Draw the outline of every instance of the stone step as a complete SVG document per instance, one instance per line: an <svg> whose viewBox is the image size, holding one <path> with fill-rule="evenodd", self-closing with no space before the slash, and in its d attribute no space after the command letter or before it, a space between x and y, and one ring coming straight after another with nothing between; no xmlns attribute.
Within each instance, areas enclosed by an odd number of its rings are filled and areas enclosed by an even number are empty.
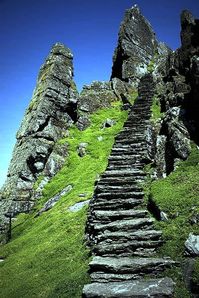
<svg viewBox="0 0 199 298"><path fill-rule="evenodd" d="M113 231L111 232L118 231L128 231L132 232L138 229L150 228L153 225L154 221L152 218L138 218L134 219L116 220L110 223L104 224L96 224L95 223L94 228L96 232Z"/></svg>
<svg viewBox="0 0 199 298"><path fill-rule="evenodd" d="M97 184L97 186L104 187L104 188L109 187L107 188L111 187L113 190L113 188L117 188L120 187L118 188L129 186L133 187L136 190L141 190L139 191L143 190L143 187L139 186L137 182L137 180L132 180L128 179L130 180L125 179L109 180L101 179Z"/></svg>
<svg viewBox="0 0 199 298"><path fill-rule="evenodd" d="M122 163L124 161L136 161L136 159L140 158L140 155L139 154L135 155L131 154L131 152L123 151L119 153L117 151L117 154L113 154L114 152L115 151L111 152L111 154L108 159L108 161L120 161Z"/></svg>
<svg viewBox="0 0 199 298"><path fill-rule="evenodd" d="M144 280L146 279L141 280L137 280L129 282L120 282L98 283L92 283L84 286L83 291L83 298L147 298L151 297L156 298L170 298L174 297L174 284L171 278L166 277L164 278L154 279Z"/></svg>
<svg viewBox="0 0 199 298"><path fill-rule="evenodd" d="M143 198L144 196L144 192L142 191L133 191L125 192L121 190L119 191L109 192L104 189L104 191L99 192L95 192L95 197L96 195L97 200L104 199L109 200L118 198L120 199L139 198Z"/></svg>
<svg viewBox="0 0 199 298"><path fill-rule="evenodd" d="M106 200L102 200L99 202L98 200L91 203L90 206L96 210L102 210L100 209L107 210L124 210L134 208L139 206L143 204L144 200L143 198L132 198L128 199L118 199Z"/></svg>
<svg viewBox="0 0 199 298"><path fill-rule="evenodd" d="M162 235L162 233L161 231L153 230L145 230L147 231L141 230L137 230L139 231L129 232L112 232L106 231L102 234L98 235L98 242L108 239L115 241L125 241L123 242L135 240L138 241L157 240L159 240Z"/></svg>
<svg viewBox="0 0 199 298"><path fill-rule="evenodd" d="M139 148L140 148L140 147L139 147L136 145L135 147L129 146L128 148L122 147L113 147L112 152L111 150L111 155L117 156L124 155L122 154L127 155L131 155L135 148ZM141 148L145 147L146 147L145 145L143 146Z"/></svg>
<svg viewBox="0 0 199 298"><path fill-rule="evenodd" d="M118 152L120 154L121 151L129 152L133 152L135 149L140 148L146 148L146 144L144 141L143 144L139 142L137 142L137 141L133 143L133 141L130 145L130 143L124 144L126 143L121 143L120 140L116 140L111 152L113 151L114 152ZM126 138L129 139L131 138Z"/></svg>
<svg viewBox="0 0 199 298"><path fill-rule="evenodd" d="M134 177L130 177L126 176L127 177L107 177L101 178L98 182L98 184L105 184L116 185L120 185L121 183L126 184L138 184L137 179L133 176Z"/></svg>
<svg viewBox="0 0 199 298"><path fill-rule="evenodd" d="M94 253L101 256L143 256L147 257L153 255L155 252L156 248L160 247L163 243L163 241L161 240L156 240L138 241L132 240L134 241L121 242L115 241L111 241L108 239L104 241L102 241L94 246L93 249ZM97 236L95 236L96 241L95 242L97 241Z"/></svg>
<svg viewBox="0 0 199 298"><path fill-rule="evenodd" d="M105 186L98 183L95 189L95 193L108 193L113 191L114 192L121 192L121 191L126 193L131 192L136 192L136 196L138 191L139 194L141 191L143 195L142 188L134 185L117 185L115 186L111 185L107 185Z"/></svg>
<svg viewBox="0 0 199 298"><path fill-rule="evenodd" d="M144 138L143 136L138 138L135 137L135 136L124 133L125 134L121 134L119 135L115 138L115 142L118 143L119 140L121 144L122 143L125 143L127 141L131 141L132 146L134 144L138 145L136 144L140 144L142 145L144 144L143 140Z"/></svg>
<svg viewBox="0 0 199 298"><path fill-rule="evenodd" d="M121 160L111 160L108 162L108 166L115 166L113 165L120 166L121 164L121 168L124 166L128 166L132 168L132 170L134 165L135 167L135 169L138 170L136 167L137 166L143 167L142 168L143 171L144 162L139 158L135 158L137 159L133 159L129 160L130 159L124 160L126 159L119 161Z"/></svg>
<svg viewBox="0 0 199 298"><path fill-rule="evenodd" d="M127 177L125 176L132 177L138 177L142 176L145 177L146 175L147 174L143 171L137 170L133 170L134 169L130 170L109 170L104 172L101 176L102 177Z"/></svg>
<svg viewBox="0 0 199 298"><path fill-rule="evenodd" d="M90 266L91 278L92 282L97 282L95 281L102 282L124 280L130 280L139 278L143 277L147 274L158 275L158 273L162 272L166 269L176 264L174 261L169 258L139 258L119 257L121 258L113 257L105 257L95 256L88 266Z"/></svg>
<svg viewBox="0 0 199 298"><path fill-rule="evenodd" d="M107 221L108 222L114 221L117 220L131 218L142 218L144 217L149 213L145 210L141 209L133 209L129 210L97 210L93 212L92 213L92 217L95 221L97 220L103 222Z"/></svg>
<svg viewBox="0 0 199 298"><path fill-rule="evenodd" d="M119 165L121 164L118 162L110 162L107 167L106 170L118 170L123 169L123 170L127 169L126 170L134 168L135 169L141 169L139 170L143 169L144 163L133 163L127 164L129 163L123 163L123 165Z"/></svg>

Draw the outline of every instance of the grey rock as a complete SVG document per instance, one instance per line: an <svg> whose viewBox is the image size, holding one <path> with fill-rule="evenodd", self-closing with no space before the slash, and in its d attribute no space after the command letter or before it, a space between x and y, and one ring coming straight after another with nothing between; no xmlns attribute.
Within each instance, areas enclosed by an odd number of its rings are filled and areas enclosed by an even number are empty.
<svg viewBox="0 0 199 298"><path fill-rule="evenodd" d="M95 256L89 265L93 271L96 267L99 271L112 272L116 272L116 274L119 270L121 273L126 273L138 271L139 271L141 266L142 267L148 268L149 271L153 271L152 266L158 266L156 265L165 266L170 266L176 263L169 258L131 258L125 257L119 258L107 257L103 257Z"/></svg>
<svg viewBox="0 0 199 298"><path fill-rule="evenodd" d="M84 157L82 156L86 155L86 148L88 145L88 143L80 143L77 149L77 152L80 157Z"/></svg>
<svg viewBox="0 0 199 298"><path fill-rule="evenodd" d="M85 201L79 202L75 204L74 205L69 207L69 209L68 207L69 211L73 212L77 212L83 208L83 207L88 205L90 201L91 200L87 200Z"/></svg>
<svg viewBox="0 0 199 298"><path fill-rule="evenodd" d="M33 186L39 175L50 177L54 176L63 164L66 154L65 150L57 150L57 141L66 135L68 129L76 119L76 110L78 94L73 79L73 56L70 50L61 44L58 43L53 46L51 51L45 62L42 66L39 73L36 86L31 101L17 134L17 141L13 151L12 159L9 166L7 179L1 190L1 204L7 205L6 201L19 201L14 208L15 212L26 212L33 203L38 197L33 190ZM6 220L2 214L2 221Z"/></svg>
<svg viewBox="0 0 199 298"><path fill-rule="evenodd" d="M168 298L172 298L174 293L174 285L173 281L169 278L163 278L161 279L139 280L128 282L122 282L98 283L94 283L84 286L83 293L83 298L109 298L113 297L118 298L124 297L134 298L132 297L139 298L152 297L156 298L161 297Z"/></svg>
<svg viewBox="0 0 199 298"><path fill-rule="evenodd" d="M97 137L97 138L99 142L103 141L103 137L101 136Z"/></svg>
<svg viewBox="0 0 199 298"><path fill-rule="evenodd" d="M116 121L115 123L115 120L114 120L107 118L103 124L102 125L103 130L105 128L113 127L111 126L115 125Z"/></svg>
<svg viewBox="0 0 199 298"><path fill-rule="evenodd" d="M168 221L168 216L165 212L161 211L160 213L160 217L162 221Z"/></svg>
<svg viewBox="0 0 199 298"><path fill-rule="evenodd" d="M194 257L199 256L199 235L195 235L191 233L190 233L188 238L185 243L185 252L187 255L194 256Z"/></svg>
<svg viewBox="0 0 199 298"><path fill-rule="evenodd" d="M132 83L136 86L141 76L147 73L147 66L156 52L158 47L158 44L151 26L147 20L143 17L138 7L134 7L126 11L124 19L121 24L119 33L118 44L114 54L113 61L112 73L111 78L118 78L124 81Z"/></svg>
<svg viewBox="0 0 199 298"><path fill-rule="evenodd" d="M167 139L165 135L159 135L157 136L156 145L155 164L156 168L156 177L159 178L164 178L166 175L166 154L165 150L166 146L166 141Z"/></svg>
<svg viewBox="0 0 199 298"><path fill-rule="evenodd" d="M95 81L90 85L86 85L84 86L79 98L78 103L77 110L78 116L77 127L81 130L83 130L87 128L90 124L90 114L97 110L97 109L102 108L110 107L111 103L117 99L117 97L113 89L112 90L112 86L111 82L105 82Z"/></svg>
<svg viewBox="0 0 199 298"><path fill-rule="evenodd" d="M73 187L71 186L73 185L69 185L60 192L56 195L50 199L45 203L43 208L35 215L35 217L40 216L42 213L47 211L53 208L53 207L60 199L62 197L71 191Z"/></svg>

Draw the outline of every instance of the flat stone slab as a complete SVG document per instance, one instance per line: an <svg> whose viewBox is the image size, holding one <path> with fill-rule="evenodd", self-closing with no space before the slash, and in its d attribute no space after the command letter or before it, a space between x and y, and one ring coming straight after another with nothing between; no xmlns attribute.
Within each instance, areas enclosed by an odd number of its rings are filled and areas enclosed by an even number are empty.
<svg viewBox="0 0 199 298"><path fill-rule="evenodd" d="M89 284L84 286L83 291L83 298L147 298L151 297L156 298L172 298L174 293L174 284L171 278L164 278L159 279L141 280L137 280L129 282L119 282L99 283L95 283Z"/></svg>
<svg viewBox="0 0 199 298"><path fill-rule="evenodd" d="M116 211L102 210L94 211L93 214L96 220L97 219L102 221L107 220L108 222L108 220L112 221L117 219L126 218L138 218L145 217L147 214L147 210L132 209L130 210L114 210Z"/></svg>
<svg viewBox="0 0 199 298"><path fill-rule="evenodd" d="M103 233L98 236L98 241L102 241L106 239L113 240L118 240L126 242L128 240L144 241L149 240L157 240L161 238L162 233L161 231L153 230L145 230L147 231L141 230L137 230L139 231L129 232L110 232L108 231Z"/></svg>
<svg viewBox="0 0 199 298"><path fill-rule="evenodd" d="M73 186L71 185L69 185L66 187L61 191L53 197L48 200L44 205L42 209L39 210L35 216L36 217L41 215L42 213L47 211L51 209L63 196L70 192L73 188Z"/></svg>
<svg viewBox="0 0 199 298"><path fill-rule="evenodd" d="M90 200L86 200L86 201L79 202L75 204L74 205L69 207L68 210L72 212L77 212L83 208L85 206L89 204Z"/></svg>
<svg viewBox="0 0 199 298"><path fill-rule="evenodd" d="M156 271L158 272L175 264L176 263L169 258L131 258L125 257L119 258L107 257L103 257L95 256L93 259L89 264L92 271L99 271L118 273L136 273L140 271L142 273L148 273Z"/></svg>
<svg viewBox="0 0 199 298"><path fill-rule="evenodd" d="M98 231L102 232L106 230L109 231L122 231L135 230L139 228L145 228L153 224L154 222L155 221L151 218L135 218L137 219L121 220L117 220L113 222L105 224L96 224L94 228L95 228L96 231Z"/></svg>

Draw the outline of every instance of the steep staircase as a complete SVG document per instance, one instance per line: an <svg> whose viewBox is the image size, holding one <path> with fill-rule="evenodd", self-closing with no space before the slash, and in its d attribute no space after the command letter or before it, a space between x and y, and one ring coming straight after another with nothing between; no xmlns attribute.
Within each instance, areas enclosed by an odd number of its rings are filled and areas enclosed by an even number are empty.
<svg viewBox="0 0 199 298"><path fill-rule="evenodd" d="M106 170L101 176L96 186L95 193L91 202L90 207L87 228L88 235L93 255L93 259L90 263L90 270L91 284L85 285L83 291L83 298L150 297L173 297L173 291L174 283L169 277L157 277L157 275L173 265L175 263L169 258L162 258L156 257L156 249L162 244L161 235L161 231L155 230L153 226L154 220L150 216L143 203L144 193L140 183L144 181L145 177L144 167L148 155L147 150L146 133L151 113L150 109L151 107L154 90L154 83L151 75L147 75L141 79L139 91L139 96L131 111L122 131L116 138L109 160L108 166Z"/></svg>

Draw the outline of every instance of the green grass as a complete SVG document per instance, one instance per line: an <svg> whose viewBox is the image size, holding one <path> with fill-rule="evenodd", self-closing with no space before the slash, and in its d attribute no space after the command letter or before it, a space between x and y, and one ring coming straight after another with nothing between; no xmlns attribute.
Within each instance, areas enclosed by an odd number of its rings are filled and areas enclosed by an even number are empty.
<svg viewBox="0 0 199 298"><path fill-rule="evenodd" d="M135 101L138 96L138 90L136 89L137 90L133 90L131 93L131 94L128 99L130 100L128 101L132 104L130 105L133 105Z"/></svg>
<svg viewBox="0 0 199 298"><path fill-rule="evenodd" d="M162 115L161 110L160 103L158 99L159 98L154 97L153 100L153 102L151 108L151 121L154 123L158 121L160 118L161 120Z"/></svg>
<svg viewBox="0 0 199 298"><path fill-rule="evenodd" d="M107 163L107 158L111 150L114 141L114 137L121 129L127 117L127 113L121 110L118 102L112 108L99 110L91 116L92 125L83 132L78 131L75 127L71 127L69 137L59 141L63 144L69 144L69 156L66 160L65 164L56 176L46 185L41 199L33 212L29 215L21 214L13 224L12 235L12 241L0 248L0 256L5 257L5 261L0 264L0 278L1 298L52 297L61 297L76 298L81 297L81 294L83 285L89 282L88 270L89 254L84 242L84 232L87 213L87 206L75 213L69 212L68 207L82 200L79 195L83 193L85 194L84 200L91 198L94 187L94 183L99 174L105 170ZM73 185L73 190L68 194L62 197L60 200L52 209L38 217L34 218L35 213L44 205L42 204L69 184ZM78 155L76 149L80 142L87 142L87 155L81 158ZM108 118L116 120L116 124L112 128L101 129L102 123ZM103 140L98 142L98 136L102 136Z"/></svg>
<svg viewBox="0 0 199 298"><path fill-rule="evenodd" d="M193 146L191 154L186 161L180 162L178 168L166 178L152 182L150 191L153 199L158 207L163 211L167 213L169 220L165 222L156 222L157 228L163 231L163 239L165 240L165 244L161 248L159 252L161 256L169 256L182 263L185 257L184 254L184 244L190 232L195 234L199 234L199 229L198 224L191 224L190 220L194 214L199 212L199 185L198 181L199 173L199 151L196 146ZM173 277L177 284L176 287L176 298L186 297L190 297L186 289L182 280L182 274L180 268L170 270L169 275ZM199 261L197 257L194 275L194 281L199 284Z"/></svg>

